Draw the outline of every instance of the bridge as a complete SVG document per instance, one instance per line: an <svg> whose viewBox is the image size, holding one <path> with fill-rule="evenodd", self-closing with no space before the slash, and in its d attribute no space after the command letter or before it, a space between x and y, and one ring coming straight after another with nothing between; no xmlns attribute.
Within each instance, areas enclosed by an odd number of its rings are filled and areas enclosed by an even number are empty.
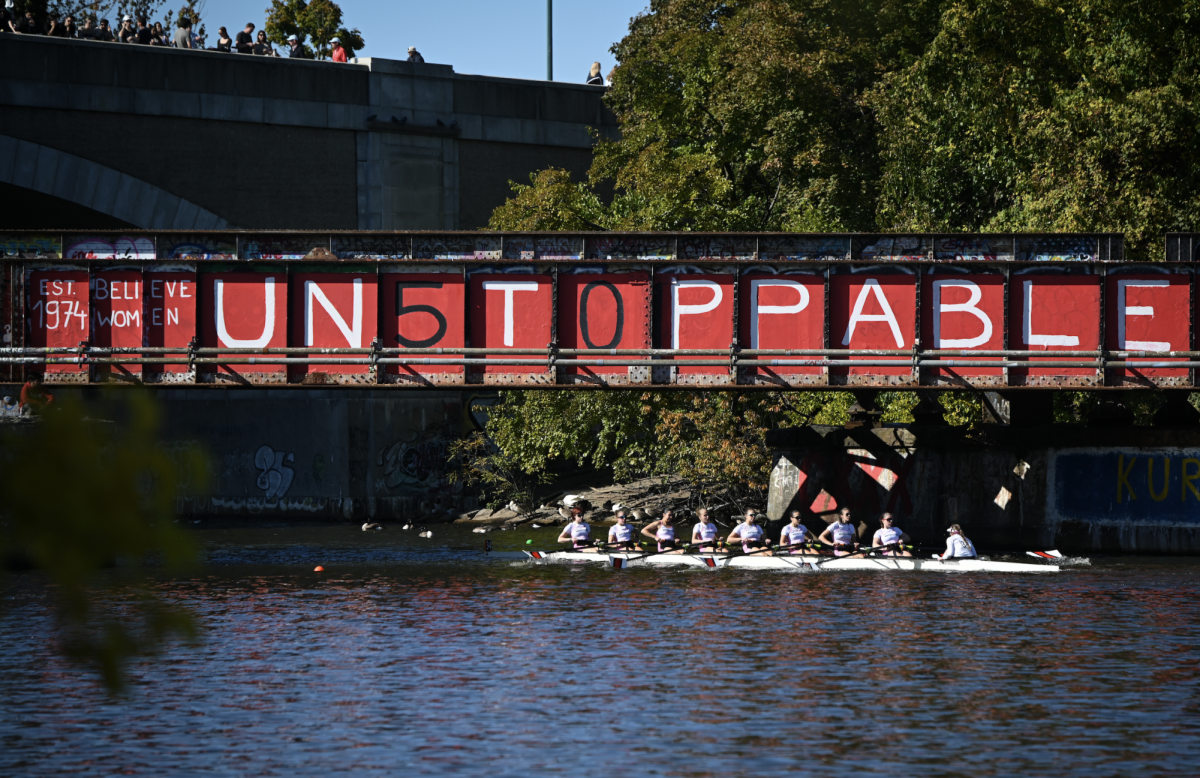
<svg viewBox="0 0 1200 778"><path fill-rule="evenodd" d="M821 514L846 500L864 510L893 510L908 525L936 534L949 522L969 521L973 536L1095 549L1178 551L1200 549L1194 510L1200 503L1199 418L1186 399L1196 387L1195 264L1200 235L1169 235L1161 262L1130 264L1120 235L752 235L436 232L123 231L0 233L0 316L7 340L0 352L0 380L9 394L35 375L66 396L113 384L149 386L160 400L168 434L162 453L186 466L188 450L206 451L216 482L210 493L186 496L179 510L197 515L322 517L421 517L434 496L443 495L465 510L474 500L448 481L448 444L478 423L472 412L503 386L569 390L722 389L851 389L862 402L880 390L983 391L1002 422L980 440L944 426L938 404L910 427L805 428L774 431L767 442L778 454L771 485L771 516L795 506ZM1052 389L1086 390L1114 398L1131 389L1152 389L1168 398L1150 428L1100 418L1087 425L1053 425Z"/></svg>
<svg viewBox="0 0 1200 778"><path fill-rule="evenodd" d="M1189 262L1130 265L1120 235L748 235L640 234L124 232L10 233L0 234L6 261L4 310L12 347L2 357L11 372L38 371L49 382L260 385L365 384L401 389L468 386L829 388L1060 389L1194 388L1198 360L1192 316L1195 279Z"/></svg>
<svg viewBox="0 0 1200 778"><path fill-rule="evenodd" d="M511 194L509 181L527 182L531 172L556 165L582 177L590 165L593 133L612 138L617 132L615 117L603 106L604 87L457 74L451 66L365 58L345 64L6 34L0 54L0 174L0 228L204 230L220 229L447 230L483 228L493 210Z"/></svg>

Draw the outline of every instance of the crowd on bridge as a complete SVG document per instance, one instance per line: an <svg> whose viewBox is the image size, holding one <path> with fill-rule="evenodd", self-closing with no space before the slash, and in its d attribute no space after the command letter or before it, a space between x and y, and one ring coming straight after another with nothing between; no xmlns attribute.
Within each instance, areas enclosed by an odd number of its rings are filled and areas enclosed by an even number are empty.
<svg viewBox="0 0 1200 778"><path fill-rule="evenodd" d="M309 59L313 54L295 34L289 35L284 46L277 49L264 29L257 30L254 23L247 23L242 31L230 36L225 26L219 27L214 45L209 46L198 20L180 16L173 34L160 22L151 23L144 17L123 16L115 29L108 19L89 15L84 17L81 26L72 14L61 16L51 10L43 21L32 10L19 15L14 9L13 0L6 0L6 7L0 10L0 34L39 35L58 38L141 45L276 57ZM329 42L330 59L335 62L348 62L347 52L336 35ZM415 47L409 47L407 61L423 63L424 59Z"/></svg>

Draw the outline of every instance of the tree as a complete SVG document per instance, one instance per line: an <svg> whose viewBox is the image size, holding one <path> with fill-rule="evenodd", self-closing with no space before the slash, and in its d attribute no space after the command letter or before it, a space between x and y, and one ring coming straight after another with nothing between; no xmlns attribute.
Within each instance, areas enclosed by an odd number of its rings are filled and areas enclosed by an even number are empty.
<svg viewBox="0 0 1200 778"><path fill-rule="evenodd" d="M1118 231L1126 233L1128 254L1138 259L1155 257L1164 231L1192 228L1200 216L1200 123L1195 98L1200 81L1200 4L1193 2L1086 0L1049 4L1028 0L988 0L948 4L927 47L912 65L885 74L867 100L879 117L882 179L878 213L880 224L890 229L948 231Z"/></svg>
<svg viewBox="0 0 1200 778"><path fill-rule="evenodd" d="M269 40L286 47L288 36L295 34L308 55L322 60L331 54L330 41L333 37L338 37L348 57L353 57L366 46L358 28L348 29L342 23L343 13L339 5L331 0L271 0L271 5L267 10L267 19L265 26Z"/></svg>
<svg viewBox="0 0 1200 778"><path fill-rule="evenodd" d="M1192 229L1200 220L1200 0L1066 0L1055 4L1022 0L654 0L613 50L619 62L606 101L618 117L622 137L598 142L587 181L575 182L562 170L541 171L492 214L490 228L511 230L916 231L1113 231L1126 233L1129 258L1156 259L1163 232ZM974 426L983 416L978 396L944 400L949 420ZM889 407L905 395L883 403L886 418L904 419L907 406Z"/></svg>
<svg viewBox="0 0 1200 778"><path fill-rule="evenodd" d="M851 397L848 393L764 393L656 391L572 392L504 391L498 404L490 407L485 436L477 434L453 447L459 462L456 480L482 487L489 506L504 505L509 499L530 503L536 484L549 482L550 472L562 462L611 470L618 483L651 476L667 479L682 478L690 487L697 504L760 504L764 498L771 466L766 440L767 430L815 423L844 424Z"/></svg>

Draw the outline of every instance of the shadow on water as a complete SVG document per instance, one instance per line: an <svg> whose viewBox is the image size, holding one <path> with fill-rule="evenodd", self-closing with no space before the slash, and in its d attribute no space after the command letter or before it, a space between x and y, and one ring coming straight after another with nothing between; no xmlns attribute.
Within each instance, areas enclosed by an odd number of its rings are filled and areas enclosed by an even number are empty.
<svg viewBox="0 0 1200 778"><path fill-rule="evenodd" d="M202 528L209 564L194 577L158 580L157 591L199 615L207 634L200 649L179 648L130 668L132 695L120 702L105 697L92 679L43 650L53 631L44 588L31 575L11 578L0 644L0 686L7 702L0 714L0 774L161 774L164 769L203 774L548 774L779 775L801 771L819 775L1073 775L1189 774L1200 756L1196 720L1200 608L1192 596L1200 571L1195 560L1117 558L1046 576L861 573L797 574L728 570L610 570L598 565L528 565L481 554L485 538L499 551L553 546L554 528L476 535L460 528L436 527L430 541L391 527L375 535L343 527Z"/></svg>

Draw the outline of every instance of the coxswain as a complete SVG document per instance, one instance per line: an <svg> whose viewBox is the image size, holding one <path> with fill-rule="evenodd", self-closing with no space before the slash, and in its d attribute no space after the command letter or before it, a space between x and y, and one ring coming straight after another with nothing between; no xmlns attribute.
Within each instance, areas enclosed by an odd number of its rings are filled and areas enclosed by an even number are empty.
<svg viewBox="0 0 1200 778"><path fill-rule="evenodd" d="M691 544L703 552L716 552L719 542L717 525L710 517L707 509L702 508L697 510L698 523L692 527Z"/></svg>
<svg viewBox="0 0 1200 778"><path fill-rule="evenodd" d="M886 556L898 556L911 557L912 553L904 549L903 544L910 540L909 536L896 526L892 514L885 512L880 517L881 528L875 532L872 541L872 547L885 549L882 553Z"/></svg>
<svg viewBox="0 0 1200 778"><path fill-rule="evenodd" d="M976 550L972 543L965 535L958 524L953 524L947 530L948 534L946 551L937 558L941 559L960 558L973 559L977 557Z"/></svg>
<svg viewBox="0 0 1200 778"><path fill-rule="evenodd" d="M635 549L634 528L627 523L627 517L625 509L618 509L615 514L616 522L608 531L608 543L613 545L615 549L627 551Z"/></svg>
<svg viewBox="0 0 1200 778"><path fill-rule="evenodd" d="M779 542L781 547L794 546L811 542L812 537L809 531L801 522L801 513L798 509L791 512L790 523L783 527ZM794 547L789 552L793 554L804 553L804 548Z"/></svg>
<svg viewBox="0 0 1200 778"><path fill-rule="evenodd" d="M582 509L578 507L571 507L572 521L566 525L558 538L559 543L572 543L575 551L595 553L597 550L591 540L590 535L591 531L589 525L585 523Z"/></svg>
<svg viewBox="0 0 1200 778"><path fill-rule="evenodd" d="M641 534L656 540L658 553L681 553L682 549L678 549L675 533L673 512L669 509L664 511L662 518L646 526L641 530Z"/></svg>
<svg viewBox="0 0 1200 778"><path fill-rule="evenodd" d="M748 553L765 549L770 549L771 541L765 537L765 533L762 527L756 523L756 512L752 509L746 509L743 523L735 527L728 537L726 543L731 545L735 542L741 542L744 552ZM774 556L773 551L768 550L761 552L767 556Z"/></svg>
<svg viewBox="0 0 1200 778"><path fill-rule="evenodd" d="M837 520L826 528L819 537L820 542L833 547L834 556L841 556L853 552L858 548L856 528L851 525L851 510L844 506L840 511Z"/></svg>

